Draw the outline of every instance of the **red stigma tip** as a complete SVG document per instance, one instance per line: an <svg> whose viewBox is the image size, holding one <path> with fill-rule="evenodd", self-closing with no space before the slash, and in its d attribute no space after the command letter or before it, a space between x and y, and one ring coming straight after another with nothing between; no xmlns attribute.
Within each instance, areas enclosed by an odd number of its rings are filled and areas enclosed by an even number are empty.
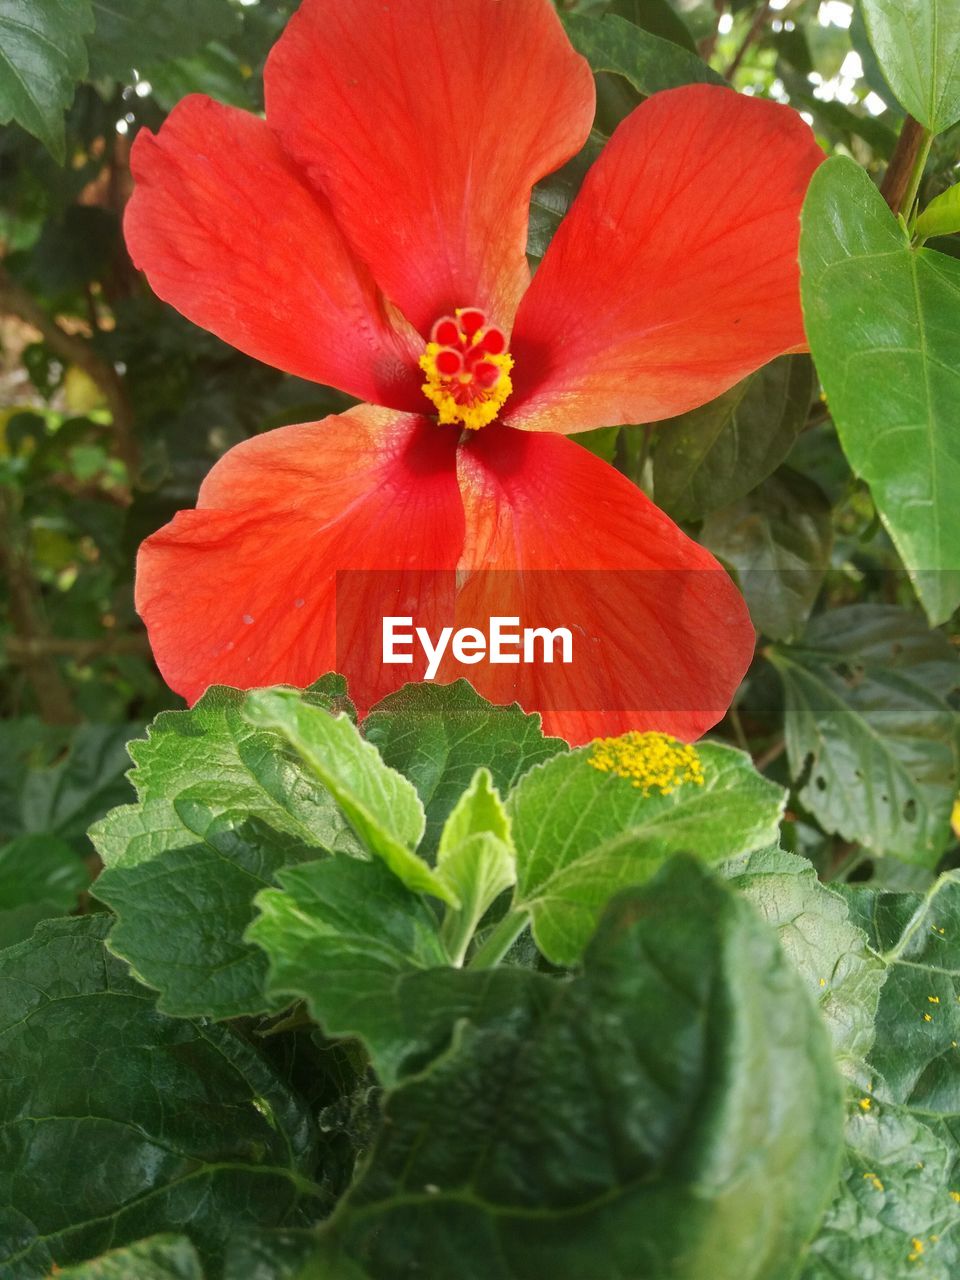
<svg viewBox="0 0 960 1280"><path fill-rule="evenodd" d="M439 372L448 377L458 374L463 366L463 361L459 352L449 347L445 347L436 355L436 365Z"/></svg>
<svg viewBox="0 0 960 1280"><path fill-rule="evenodd" d="M442 346L453 346L458 343L461 335L457 320L449 316L445 316L436 321L431 332L431 341L435 342Z"/></svg>
<svg viewBox="0 0 960 1280"><path fill-rule="evenodd" d="M466 308L461 310L458 316L460 327L467 336L471 336L484 327L486 320L485 314L477 308Z"/></svg>
<svg viewBox="0 0 960 1280"><path fill-rule="evenodd" d="M481 361L474 366L473 373L474 377L480 386L485 389L491 388L496 384L499 379L501 371L496 365L488 361Z"/></svg>
<svg viewBox="0 0 960 1280"><path fill-rule="evenodd" d="M506 348L506 337L502 330L495 326L491 326L484 335L479 345L489 354L500 354L504 352Z"/></svg>

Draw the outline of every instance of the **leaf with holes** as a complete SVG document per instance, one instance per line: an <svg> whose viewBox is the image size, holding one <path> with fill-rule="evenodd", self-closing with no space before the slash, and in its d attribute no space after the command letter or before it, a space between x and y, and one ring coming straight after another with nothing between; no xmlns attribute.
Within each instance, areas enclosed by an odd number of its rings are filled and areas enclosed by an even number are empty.
<svg viewBox="0 0 960 1280"><path fill-rule="evenodd" d="M920 619L905 610L865 605L830 611L814 620L797 646L774 646L768 653L783 682L786 700L785 738L790 771L799 788L799 798L826 830L901 859L934 866L949 837L949 818L958 783L956 716L944 698L959 674L956 657L944 635L929 632Z"/></svg>

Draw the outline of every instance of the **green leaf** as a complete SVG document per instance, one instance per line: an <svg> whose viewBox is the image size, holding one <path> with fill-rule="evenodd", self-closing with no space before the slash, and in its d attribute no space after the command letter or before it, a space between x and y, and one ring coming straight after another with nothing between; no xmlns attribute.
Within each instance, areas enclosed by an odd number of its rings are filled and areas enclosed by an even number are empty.
<svg viewBox="0 0 960 1280"><path fill-rule="evenodd" d="M364 739L345 713L337 717L303 702L295 691L278 689L255 692L248 696L245 713L251 723L279 731L332 795L365 847L386 863L395 876L412 890L427 892L457 906L455 897L423 860L413 852L425 830L425 813L415 787L401 774L386 765L374 745Z"/></svg>
<svg viewBox="0 0 960 1280"><path fill-rule="evenodd" d="M959 667L946 637L928 631L920 619L904 610L865 605L830 611L814 620L797 647L775 646L768 653L783 682L786 698L785 735L788 761L801 801L827 830L911 862L934 866L949 837L949 817L958 782L956 719L944 696L956 685Z"/></svg>
<svg viewBox="0 0 960 1280"><path fill-rule="evenodd" d="M960 261L927 249L914 250L868 175L850 159L835 156L814 174L804 206L801 239L802 297L808 338L844 450L854 470L867 481L879 512L905 564L932 625L945 621L960 602L960 438L955 428L955 407L960 391L956 352L960 339Z"/></svg>
<svg viewBox="0 0 960 1280"><path fill-rule="evenodd" d="M657 426L657 444L653 456L654 490L657 503L678 521L698 520L711 511L740 500L768 476L784 461L804 425L813 395L813 370L809 357L794 355L774 360L708 404Z"/></svg>
<svg viewBox="0 0 960 1280"><path fill-rule="evenodd" d="M87 828L110 808L129 799L132 793L125 776L129 763L127 748L129 737L141 727L137 725L110 726L87 724L77 728L70 737L68 750L62 759L52 767L30 771L24 782L21 795L21 818L24 832L48 833L89 848L86 839Z"/></svg>
<svg viewBox="0 0 960 1280"><path fill-rule="evenodd" d="M57 1280L135 1280L190 1280L204 1280L200 1259L190 1240L184 1236L160 1234L128 1246L113 1250L91 1261L56 1271Z"/></svg>
<svg viewBox="0 0 960 1280"><path fill-rule="evenodd" d="M539 715L524 713L519 706L495 706L477 694L465 679L447 685L409 684L376 706L362 725L365 738L375 744L387 765L405 775L414 784L426 811L427 826L419 851L429 856L436 852L442 826L478 768L487 767L500 794L507 794L529 768L567 749L562 739L543 737Z"/></svg>
<svg viewBox="0 0 960 1280"><path fill-rule="evenodd" d="M813 866L805 859L774 847L733 858L717 870L748 898L768 924L776 929L783 949L815 1001L831 1035L835 1056L849 1071L867 1056L874 1042L874 1022L885 969L868 945L865 933L850 918L844 897L820 883Z"/></svg>
<svg viewBox="0 0 960 1280"><path fill-rule="evenodd" d="M89 883L89 875L83 863L69 844L52 837L23 836L0 847L0 949L29 937L35 924L42 919L67 913L75 907L79 892Z"/></svg>
<svg viewBox="0 0 960 1280"><path fill-rule="evenodd" d="M282 889L263 891L256 902L262 914L247 932L270 956L270 991L279 999L303 998L327 1035L361 1038L382 1083L389 1085L444 1048L459 1018L495 1020L510 1013L517 1001L517 980L508 969L489 973L450 969L433 914L420 897L412 893L381 863L338 857L286 870L280 876Z"/></svg>
<svg viewBox="0 0 960 1280"><path fill-rule="evenodd" d="M689 31L684 23L666 0L612 0L605 12L615 14L653 34L680 46L696 54L696 45Z"/></svg>
<svg viewBox="0 0 960 1280"><path fill-rule="evenodd" d="M224 1027L158 1016L152 998L102 946L109 920L90 917L43 924L31 940L0 954L0 1183L0 1272L25 1278L46 1276L54 1264L78 1262L154 1233L185 1228L204 1258L215 1259L239 1224L274 1226L302 1220L304 1200L311 1203L318 1192L310 1180L316 1157L310 1113L245 1041Z"/></svg>
<svg viewBox="0 0 960 1280"><path fill-rule="evenodd" d="M517 854L516 907L531 912L533 932L540 949L555 964L575 964L613 892L648 879L673 852L692 850L709 863L776 842L785 800L783 789L758 774L747 755L720 744L704 743L697 748L703 771L703 785L684 781L666 795L653 788L648 795L628 779L590 764L593 748L585 747L556 758L528 773L507 800Z"/></svg>
<svg viewBox="0 0 960 1280"><path fill-rule="evenodd" d="M904 1108L885 1105L862 1112L856 1100L846 1130L846 1153L839 1194L828 1211L812 1246L800 1280L847 1280L909 1280L920 1275L925 1280L954 1280L960 1268L960 1235L957 1231L958 1207L949 1194L958 1184L950 1175L958 1157L955 1145Z"/></svg>
<svg viewBox="0 0 960 1280"><path fill-rule="evenodd" d="M693 83L727 85L726 81L697 56L669 40L663 39L612 13L599 18L577 13L565 13L562 19L573 46L588 60L594 72L611 72L622 76L641 94L646 96L667 89Z"/></svg>
<svg viewBox="0 0 960 1280"><path fill-rule="evenodd" d="M329 793L286 749L281 736L252 727L242 715L244 695L235 690L211 689L191 711L160 714L148 732L148 740L129 744L136 766L131 775L140 803L115 810L90 833L107 868L96 883L95 894L120 915L110 940L111 950L129 961L142 979L162 992L159 1008L175 1014L232 1017L268 1008L263 992L266 964L261 951L243 941L243 932L253 917L254 894L273 882L281 866L316 858L320 850L360 852L360 846ZM343 684L328 683L303 696L319 706L340 706Z"/></svg>
<svg viewBox="0 0 960 1280"><path fill-rule="evenodd" d="M751 494L730 506L709 514L701 532L701 540L717 556L736 570L738 583L747 602L753 622L759 630L774 639L790 638L804 626L816 600L829 564L833 538L832 512L828 498L815 482L788 467L783 467Z"/></svg>
<svg viewBox="0 0 960 1280"><path fill-rule="evenodd" d="M84 36L93 30L94 23L89 0L46 0L42 6L30 0L0 0L0 124L15 120L44 144L58 162L63 163L66 157L63 116L73 99L76 82L87 74L87 52Z"/></svg>
<svg viewBox="0 0 960 1280"><path fill-rule="evenodd" d="M934 133L940 133L960 119L960 12L954 0L861 0L871 44L878 58L885 77L901 105L912 115Z"/></svg>
<svg viewBox="0 0 960 1280"><path fill-rule="evenodd" d="M519 969L511 976L531 990L547 989L553 998L531 1000L498 1023L462 1027L448 1054L387 1098L385 1124L363 1174L331 1227L344 1253L381 1280L421 1273L470 1280L605 1280L641 1276L648 1280L785 1280L817 1224L837 1174L842 1117L840 1093L825 1031L772 934L745 903L686 858L671 865L646 887L623 894L612 904L584 959L583 975L563 981Z"/></svg>
<svg viewBox="0 0 960 1280"><path fill-rule="evenodd" d="M516 862L509 821L498 792L493 786L489 770L483 768L478 770L468 789L464 792L447 821L441 834L437 863L437 875L448 885L460 904L456 909L448 908L443 923L443 936L453 963L459 965L481 919L498 896L516 882Z"/></svg>
<svg viewBox="0 0 960 1280"><path fill-rule="evenodd" d="M608 138L595 128L579 153L559 169L536 184L532 191L526 251L529 257L535 261L542 258L561 221L575 198L590 167L600 154ZM601 428L584 434L604 439L601 433L608 432L610 428Z"/></svg>
<svg viewBox="0 0 960 1280"><path fill-rule="evenodd" d="M134 69L143 72L153 63L193 53L209 40L229 37L236 27L236 20L229 6L218 0L167 0L159 7L154 0L123 0L121 5L112 0L92 0L96 29L90 40L90 72L93 77L128 78Z"/></svg>
<svg viewBox="0 0 960 1280"><path fill-rule="evenodd" d="M952 186L933 199L918 217L915 228L917 235L926 238L937 236L949 235L960 232L960 183Z"/></svg>
<svg viewBox="0 0 960 1280"><path fill-rule="evenodd" d="M955 1280L960 1264L960 1152L958 1129L960 1109L960 872L952 871L941 877L926 895L844 886L844 895L886 969L876 1020L877 1034L870 1062L876 1072L865 1079L853 1100L852 1116L847 1126L847 1158L840 1193L827 1215L802 1280L832 1280L839 1275L856 1275L858 1280L898 1280L919 1273L937 1280Z"/></svg>
<svg viewBox="0 0 960 1280"><path fill-rule="evenodd" d="M877 1015L877 1037L870 1061L881 1077L875 1091L880 1104L889 1101L912 1108L925 1119L960 1120L960 872L950 871L940 877L926 896L850 889L847 897L860 900L859 913L869 912L870 940L888 968Z"/></svg>

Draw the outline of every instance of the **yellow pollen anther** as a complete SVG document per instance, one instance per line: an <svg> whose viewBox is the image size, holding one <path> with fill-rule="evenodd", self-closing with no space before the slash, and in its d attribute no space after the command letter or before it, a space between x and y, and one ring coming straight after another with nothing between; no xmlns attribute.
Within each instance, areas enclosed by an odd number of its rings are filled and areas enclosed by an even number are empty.
<svg viewBox="0 0 960 1280"><path fill-rule="evenodd" d="M669 795L679 786L689 782L702 787L704 780L702 764L695 747L680 742L670 735L658 732L629 732L621 737L594 740L588 763L600 771L612 773L631 782L633 786L642 789L644 796L657 789L661 795Z"/></svg>
<svg viewBox="0 0 960 1280"><path fill-rule="evenodd" d="M506 348L506 336L497 326L488 324L484 313L472 308L458 308L454 315L441 318L434 326L430 340L419 360L419 365L427 378L420 388L435 407L441 424L459 424L468 430L477 430L493 422L513 389L510 373L515 363Z"/></svg>

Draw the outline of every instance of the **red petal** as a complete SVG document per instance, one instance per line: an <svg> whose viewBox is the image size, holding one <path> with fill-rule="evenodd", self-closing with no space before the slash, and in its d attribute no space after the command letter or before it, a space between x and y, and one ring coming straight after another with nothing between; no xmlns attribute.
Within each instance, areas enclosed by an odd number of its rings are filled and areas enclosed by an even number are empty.
<svg viewBox="0 0 960 1280"><path fill-rule="evenodd" d="M461 306L479 306L493 322L508 328L529 275L525 257L529 196L533 184L576 152L588 136L593 114L594 84L586 61L574 52L548 0L304 0L269 58L265 75L268 121L330 199L341 226L388 296L425 336L439 316Z"/></svg>
<svg viewBox="0 0 960 1280"><path fill-rule="evenodd" d="M133 261L145 271L155 292L190 319L256 359L392 408L417 410L423 404L417 360L423 344L402 320L391 318L367 269L354 258L324 201L309 189L267 126L255 116L197 95L182 100L156 135L141 129L130 158L136 187L125 214L125 235Z"/></svg>
<svg viewBox="0 0 960 1280"><path fill-rule="evenodd" d="M616 130L554 238L517 315L512 345L514 392L503 416L513 425L560 432L663 419L709 401L765 362L804 343L799 296L798 245L800 209L811 175L824 157L808 127L792 109L711 86L691 86L657 94L637 108Z"/></svg>
<svg viewBox="0 0 960 1280"><path fill-rule="evenodd" d="M751 660L756 639L745 604L724 570L622 475L574 443L560 437L491 426L460 451L459 473L466 514L466 541L460 569L474 571L458 597L458 623L519 615L521 626L566 626L573 634L573 662L569 665L475 666L470 672L441 668L444 678L466 673L484 695L497 702L519 701L526 710L542 712L545 730L577 743L633 729L666 731L688 741L699 736L723 716Z"/></svg>
<svg viewBox="0 0 960 1280"><path fill-rule="evenodd" d="M424 419L363 406L322 422L277 429L235 447L217 463L202 487L197 510L181 512L142 545L137 564L136 605L147 626L157 663L169 685L192 703L210 684L223 683L246 688L281 682L303 687L324 672L337 668L347 675L354 700L363 709L410 678L410 668L381 665L380 613L409 611L412 598L419 621L436 630L436 610L449 607L455 566L463 544L463 514L455 473L456 432L441 430ZM377 573L353 576L337 591L337 572L374 569ZM445 603L438 598L449 587Z"/></svg>

